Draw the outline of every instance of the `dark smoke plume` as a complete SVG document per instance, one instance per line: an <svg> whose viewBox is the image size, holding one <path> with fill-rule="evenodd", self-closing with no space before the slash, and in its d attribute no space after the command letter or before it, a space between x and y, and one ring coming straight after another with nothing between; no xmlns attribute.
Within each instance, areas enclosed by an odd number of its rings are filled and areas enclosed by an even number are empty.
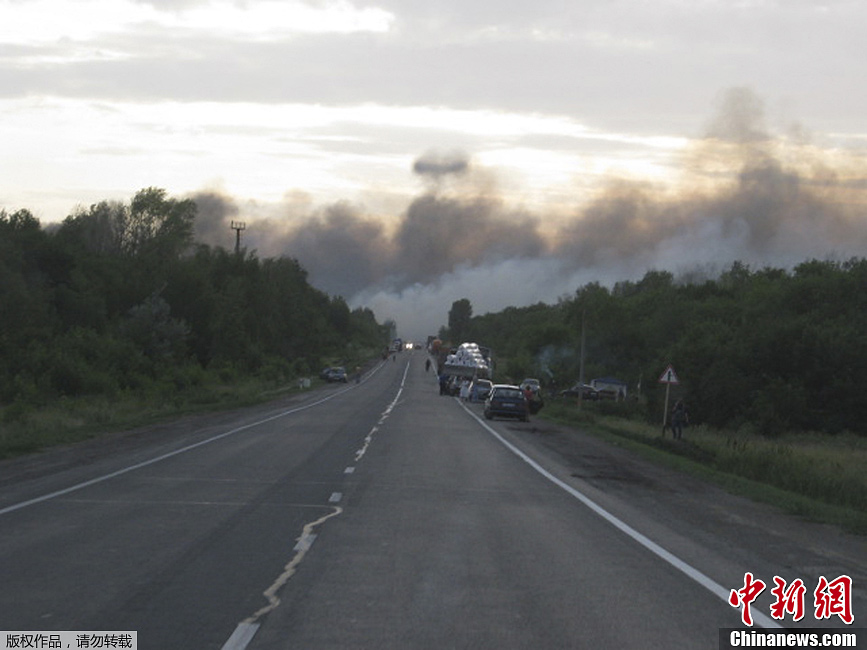
<svg viewBox="0 0 867 650"><path fill-rule="evenodd" d="M212 245L218 245L224 242L232 220L238 218L239 210L233 201L215 191L202 191L193 197L197 205L198 212L194 228L195 236L198 241Z"/></svg>
<svg viewBox="0 0 867 650"><path fill-rule="evenodd" d="M415 161L413 165L413 172L420 176L438 179L450 175L462 175L468 171L470 164L469 156L461 152L440 153L440 152L431 151L424 154Z"/></svg>
<svg viewBox="0 0 867 650"><path fill-rule="evenodd" d="M415 161L412 171L430 183L400 214L387 219L366 214L360 206L339 203L323 208L287 206L249 225L244 242L264 256L291 255L308 270L311 282L329 293L343 295L353 304L371 306L384 318L393 318L413 336L434 333L454 300L469 296L476 313L545 300L550 302L592 280L604 283L640 278L648 269L667 269L684 278L721 271L737 260L755 266L790 266L811 258L845 258L867 254L867 165L856 157L841 159L804 139L775 135L766 127L762 102L748 89L735 89L725 94L705 133L682 155L680 183L667 187L621 179L611 179L563 221L507 206L466 154L425 154ZM195 197L201 208L197 232L204 242L225 245L230 236L227 220L245 216L232 199L208 193Z"/></svg>
<svg viewBox="0 0 867 650"><path fill-rule="evenodd" d="M330 293L350 297L363 289L379 282L387 271L390 254L390 244L385 235L383 222L359 215L349 204L339 203L328 207L317 214L299 219L296 226L289 231L281 246L281 254L296 258L309 273L312 281Z"/></svg>
<svg viewBox="0 0 867 650"><path fill-rule="evenodd" d="M510 259L536 257L544 253L546 244L537 231L537 219L529 216L505 214L499 205L483 198L456 199L425 195L414 200L401 220L392 242L390 273L401 285L432 282L445 273L451 272L461 266L478 266L486 263L491 264Z"/></svg>

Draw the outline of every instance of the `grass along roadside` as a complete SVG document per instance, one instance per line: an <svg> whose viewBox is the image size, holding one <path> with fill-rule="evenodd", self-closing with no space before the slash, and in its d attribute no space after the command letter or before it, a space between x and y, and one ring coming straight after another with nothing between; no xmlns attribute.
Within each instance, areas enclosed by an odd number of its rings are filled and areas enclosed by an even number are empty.
<svg viewBox="0 0 867 650"><path fill-rule="evenodd" d="M306 366L302 368L274 359L262 364L256 373L244 372L230 365L207 371L193 364L171 368L158 377L143 379L135 389L107 388L106 392L72 397L49 397L35 389L28 392L27 398L8 404L0 404L0 460L31 453L61 445L72 444L116 431L128 430L186 415L232 409L259 404L321 385L324 381ZM377 350L357 348L343 356L322 357L322 365L340 365L350 368L358 367L368 370L381 361ZM302 388L301 379L306 379L310 382Z"/></svg>
<svg viewBox="0 0 867 650"><path fill-rule="evenodd" d="M660 436L661 427L637 421L596 412L591 403L580 411L571 403L549 401L540 413L541 417L573 427L631 449L649 459L709 480L734 493L774 505L790 513L816 521L838 525L851 532L867 535L867 440L852 435L824 436L817 434L794 434L768 439L757 434L719 431L700 426L687 428L682 441Z"/></svg>
<svg viewBox="0 0 867 650"><path fill-rule="evenodd" d="M293 392L300 392L299 382L276 383L272 380L251 377L229 383L208 383L191 388L170 391L120 392L109 396L103 395L64 398L24 410L0 409L0 459L10 458L61 445L72 444L114 431L130 429L190 414L244 407L268 401ZM315 378L313 386L323 382Z"/></svg>

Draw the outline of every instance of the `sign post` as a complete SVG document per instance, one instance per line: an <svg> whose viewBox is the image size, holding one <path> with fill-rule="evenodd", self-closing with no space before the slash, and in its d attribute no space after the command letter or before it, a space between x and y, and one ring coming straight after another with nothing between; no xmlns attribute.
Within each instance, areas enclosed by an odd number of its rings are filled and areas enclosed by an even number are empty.
<svg viewBox="0 0 867 650"><path fill-rule="evenodd" d="M670 388L672 384L678 384L679 381L672 365L670 363L664 372L663 372L658 381L666 384L665 403L664 409L662 433L663 437L668 423L667 419L669 407Z"/></svg>

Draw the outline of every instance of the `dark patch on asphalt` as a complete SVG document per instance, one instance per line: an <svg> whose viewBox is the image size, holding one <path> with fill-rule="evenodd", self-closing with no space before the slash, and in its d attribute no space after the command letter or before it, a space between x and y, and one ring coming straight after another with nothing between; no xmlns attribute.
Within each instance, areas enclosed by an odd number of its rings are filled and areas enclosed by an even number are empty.
<svg viewBox="0 0 867 650"><path fill-rule="evenodd" d="M632 467L630 462L608 445L599 445L596 441L578 433L573 429L562 427L543 421L537 421L530 424L514 425L508 427L528 442L542 446L554 452L568 464L571 476L582 479L600 488L609 488L613 485L637 486L646 489L669 491L666 486L655 481L644 472Z"/></svg>

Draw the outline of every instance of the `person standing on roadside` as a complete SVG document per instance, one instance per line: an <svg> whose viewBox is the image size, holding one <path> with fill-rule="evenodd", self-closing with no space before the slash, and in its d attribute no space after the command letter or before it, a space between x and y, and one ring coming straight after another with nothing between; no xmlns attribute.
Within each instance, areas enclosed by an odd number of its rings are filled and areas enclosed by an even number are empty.
<svg viewBox="0 0 867 650"><path fill-rule="evenodd" d="M671 426L673 438L676 440L682 439L683 428L689 424L689 418L687 409L683 400L678 400L672 409L671 418Z"/></svg>

